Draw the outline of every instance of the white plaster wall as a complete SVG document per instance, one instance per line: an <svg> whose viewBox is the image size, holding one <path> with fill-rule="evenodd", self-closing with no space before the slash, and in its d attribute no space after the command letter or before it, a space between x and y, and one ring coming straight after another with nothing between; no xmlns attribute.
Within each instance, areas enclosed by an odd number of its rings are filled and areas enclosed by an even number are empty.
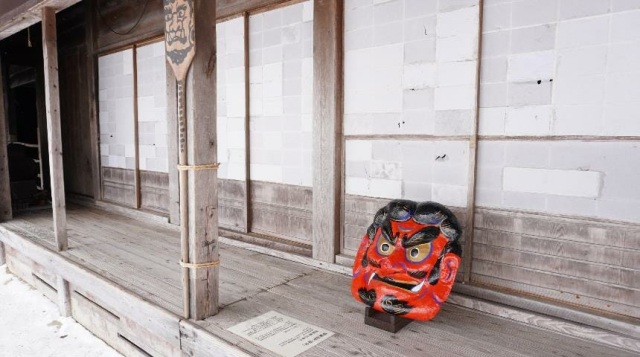
<svg viewBox="0 0 640 357"><path fill-rule="evenodd" d="M250 56L250 153L251 179L256 180L305 186L312 186L312 103L313 81L313 1L306 1L300 3L250 16L250 32L249 36Z"/></svg>
<svg viewBox="0 0 640 357"><path fill-rule="evenodd" d="M640 136L640 1L501 0L485 2L481 73L479 134L489 137L480 143L478 153L477 204L481 206L518 209L628 221L640 222L640 189L636 183L640 167L640 141L545 141L543 137L552 135L623 136ZM541 136L537 141L492 141L491 136Z"/></svg>
<svg viewBox="0 0 640 357"><path fill-rule="evenodd" d="M168 172L167 128L166 111L166 66L164 42L157 42L152 44L138 47L136 51L137 59L138 91L139 164L141 170L161 172Z"/></svg>
<svg viewBox="0 0 640 357"><path fill-rule="evenodd" d="M346 192L354 195L369 196L393 199L404 198L419 201L433 200L446 205L461 207L466 206L468 159L468 141L426 141L404 140L349 140L346 144Z"/></svg>
<svg viewBox="0 0 640 357"><path fill-rule="evenodd" d="M217 24L217 86L217 140L218 160L221 164L218 173L218 178L241 180L245 180L245 147L244 143L245 97L244 36L244 18L237 18Z"/></svg>
<svg viewBox="0 0 640 357"><path fill-rule="evenodd" d="M135 154L133 96L133 53L131 49L99 57L98 61L99 99L99 121L101 166L108 167L135 169L135 164L134 160Z"/></svg>
<svg viewBox="0 0 640 357"><path fill-rule="evenodd" d="M500 1L487 1L484 10L480 105L480 135L572 135L621 136L640 135L640 6L640 2L595 0L583 1L539 0L504 0Z"/></svg>
<svg viewBox="0 0 640 357"><path fill-rule="evenodd" d="M400 135L397 141L377 140L346 140L346 193L373 197L433 200L452 206L465 206L467 193L468 155L466 142L428 141L423 142L403 139L403 135L418 134L440 136L469 135L476 110L475 104L477 77L479 2L475 0L451 1L396 0L346 0L345 4L344 71L345 80L344 107L344 135ZM444 159L435 159L444 155Z"/></svg>

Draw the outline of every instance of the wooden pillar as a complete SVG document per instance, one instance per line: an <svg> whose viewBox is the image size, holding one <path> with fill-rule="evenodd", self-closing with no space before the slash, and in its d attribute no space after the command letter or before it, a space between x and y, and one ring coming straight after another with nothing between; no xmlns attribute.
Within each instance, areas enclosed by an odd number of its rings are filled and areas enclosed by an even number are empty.
<svg viewBox="0 0 640 357"><path fill-rule="evenodd" d="M55 9L44 6L42 10L42 29L45 87L45 94L50 174L54 232L58 251L65 251L68 247L66 227L66 213L63 164L60 112L58 69L58 58ZM58 299L60 314L64 316L70 316L69 284L61 277L57 276Z"/></svg>
<svg viewBox="0 0 640 357"><path fill-rule="evenodd" d="M0 57L0 222L12 219L12 205L10 187L10 178L8 164L8 153L7 148L9 135L8 118L7 111L5 105L5 87L6 82L4 76L4 63ZM0 259L4 256L3 254Z"/></svg>
<svg viewBox="0 0 640 357"><path fill-rule="evenodd" d="M343 0L314 0L314 23L313 27L314 37L314 76L313 139L313 258L328 262L335 262L335 256L340 250L341 195L342 169L342 101L343 93L342 65L343 11Z"/></svg>
<svg viewBox="0 0 640 357"><path fill-rule="evenodd" d="M52 202L56 243L59 251L67 250L68 246L66 230L66 210L64 184L63 162L60 113L57 41L55 9L46 7L42 9L43 47L44 65L47 130Z"/></svg>
<svg viewBox="0 0 640 357"><path fill-rule="evenodd" d="M213 169L197 169L217 162L216 111L216 42L215 1L194 1L195 40L196 46L195 55L186 81L187 109L187 144L188 164L195 168L188 171L188 211L189 243L189 262L195 266L189 272L190 294L190 307L191 317L198 320L214 315L218 312L219 267L215 265L219 258L218 235L217 182L217 171Z"/></svg>

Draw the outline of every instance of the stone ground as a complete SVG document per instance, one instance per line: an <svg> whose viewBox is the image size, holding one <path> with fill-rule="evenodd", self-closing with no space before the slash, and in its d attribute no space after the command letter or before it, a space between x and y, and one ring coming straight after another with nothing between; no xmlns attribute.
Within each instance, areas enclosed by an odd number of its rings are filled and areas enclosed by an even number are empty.
<svg viewBox="0 0 640 357"><path fill-rule="evenodd" d="M58 313L57 306L36 290L7 271L6 266L2 265L0 269L0 357L43 357L48 356L71 357L80 356L103 357L120 357L121 355L70 318L62 318Z"/></svg>

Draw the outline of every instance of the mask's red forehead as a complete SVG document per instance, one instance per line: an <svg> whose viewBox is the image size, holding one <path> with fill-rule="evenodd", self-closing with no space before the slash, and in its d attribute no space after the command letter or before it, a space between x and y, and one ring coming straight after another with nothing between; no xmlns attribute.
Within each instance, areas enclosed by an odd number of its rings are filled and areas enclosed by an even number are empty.
<svg viewBox="0 0 640 357"><path fill-rule="evenodd" d="M390 221L392 234L396 235L400 238L407 237L411 237L420 230L427 226L426 225L417 223L412 219L402 222L394 221Z"/></svg>

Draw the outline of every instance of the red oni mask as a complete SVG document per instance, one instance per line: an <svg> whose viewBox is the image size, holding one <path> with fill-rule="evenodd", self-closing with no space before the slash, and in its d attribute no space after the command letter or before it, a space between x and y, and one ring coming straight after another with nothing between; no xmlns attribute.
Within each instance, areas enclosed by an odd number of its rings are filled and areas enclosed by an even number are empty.
<svg viewBox="0 0 640 357"><path fill-rule="evenodd" d="M461 249L458 241L461 231L455 216L445 207L435 202L424 202L420 203L404 200L394 200L377 212L374 221L365 234L356 256L354 265L351 292L355 299L364 303L379 311L417 320L431 320L439 311L442 303L447 299L452 288L461 259Z"/></svg>

